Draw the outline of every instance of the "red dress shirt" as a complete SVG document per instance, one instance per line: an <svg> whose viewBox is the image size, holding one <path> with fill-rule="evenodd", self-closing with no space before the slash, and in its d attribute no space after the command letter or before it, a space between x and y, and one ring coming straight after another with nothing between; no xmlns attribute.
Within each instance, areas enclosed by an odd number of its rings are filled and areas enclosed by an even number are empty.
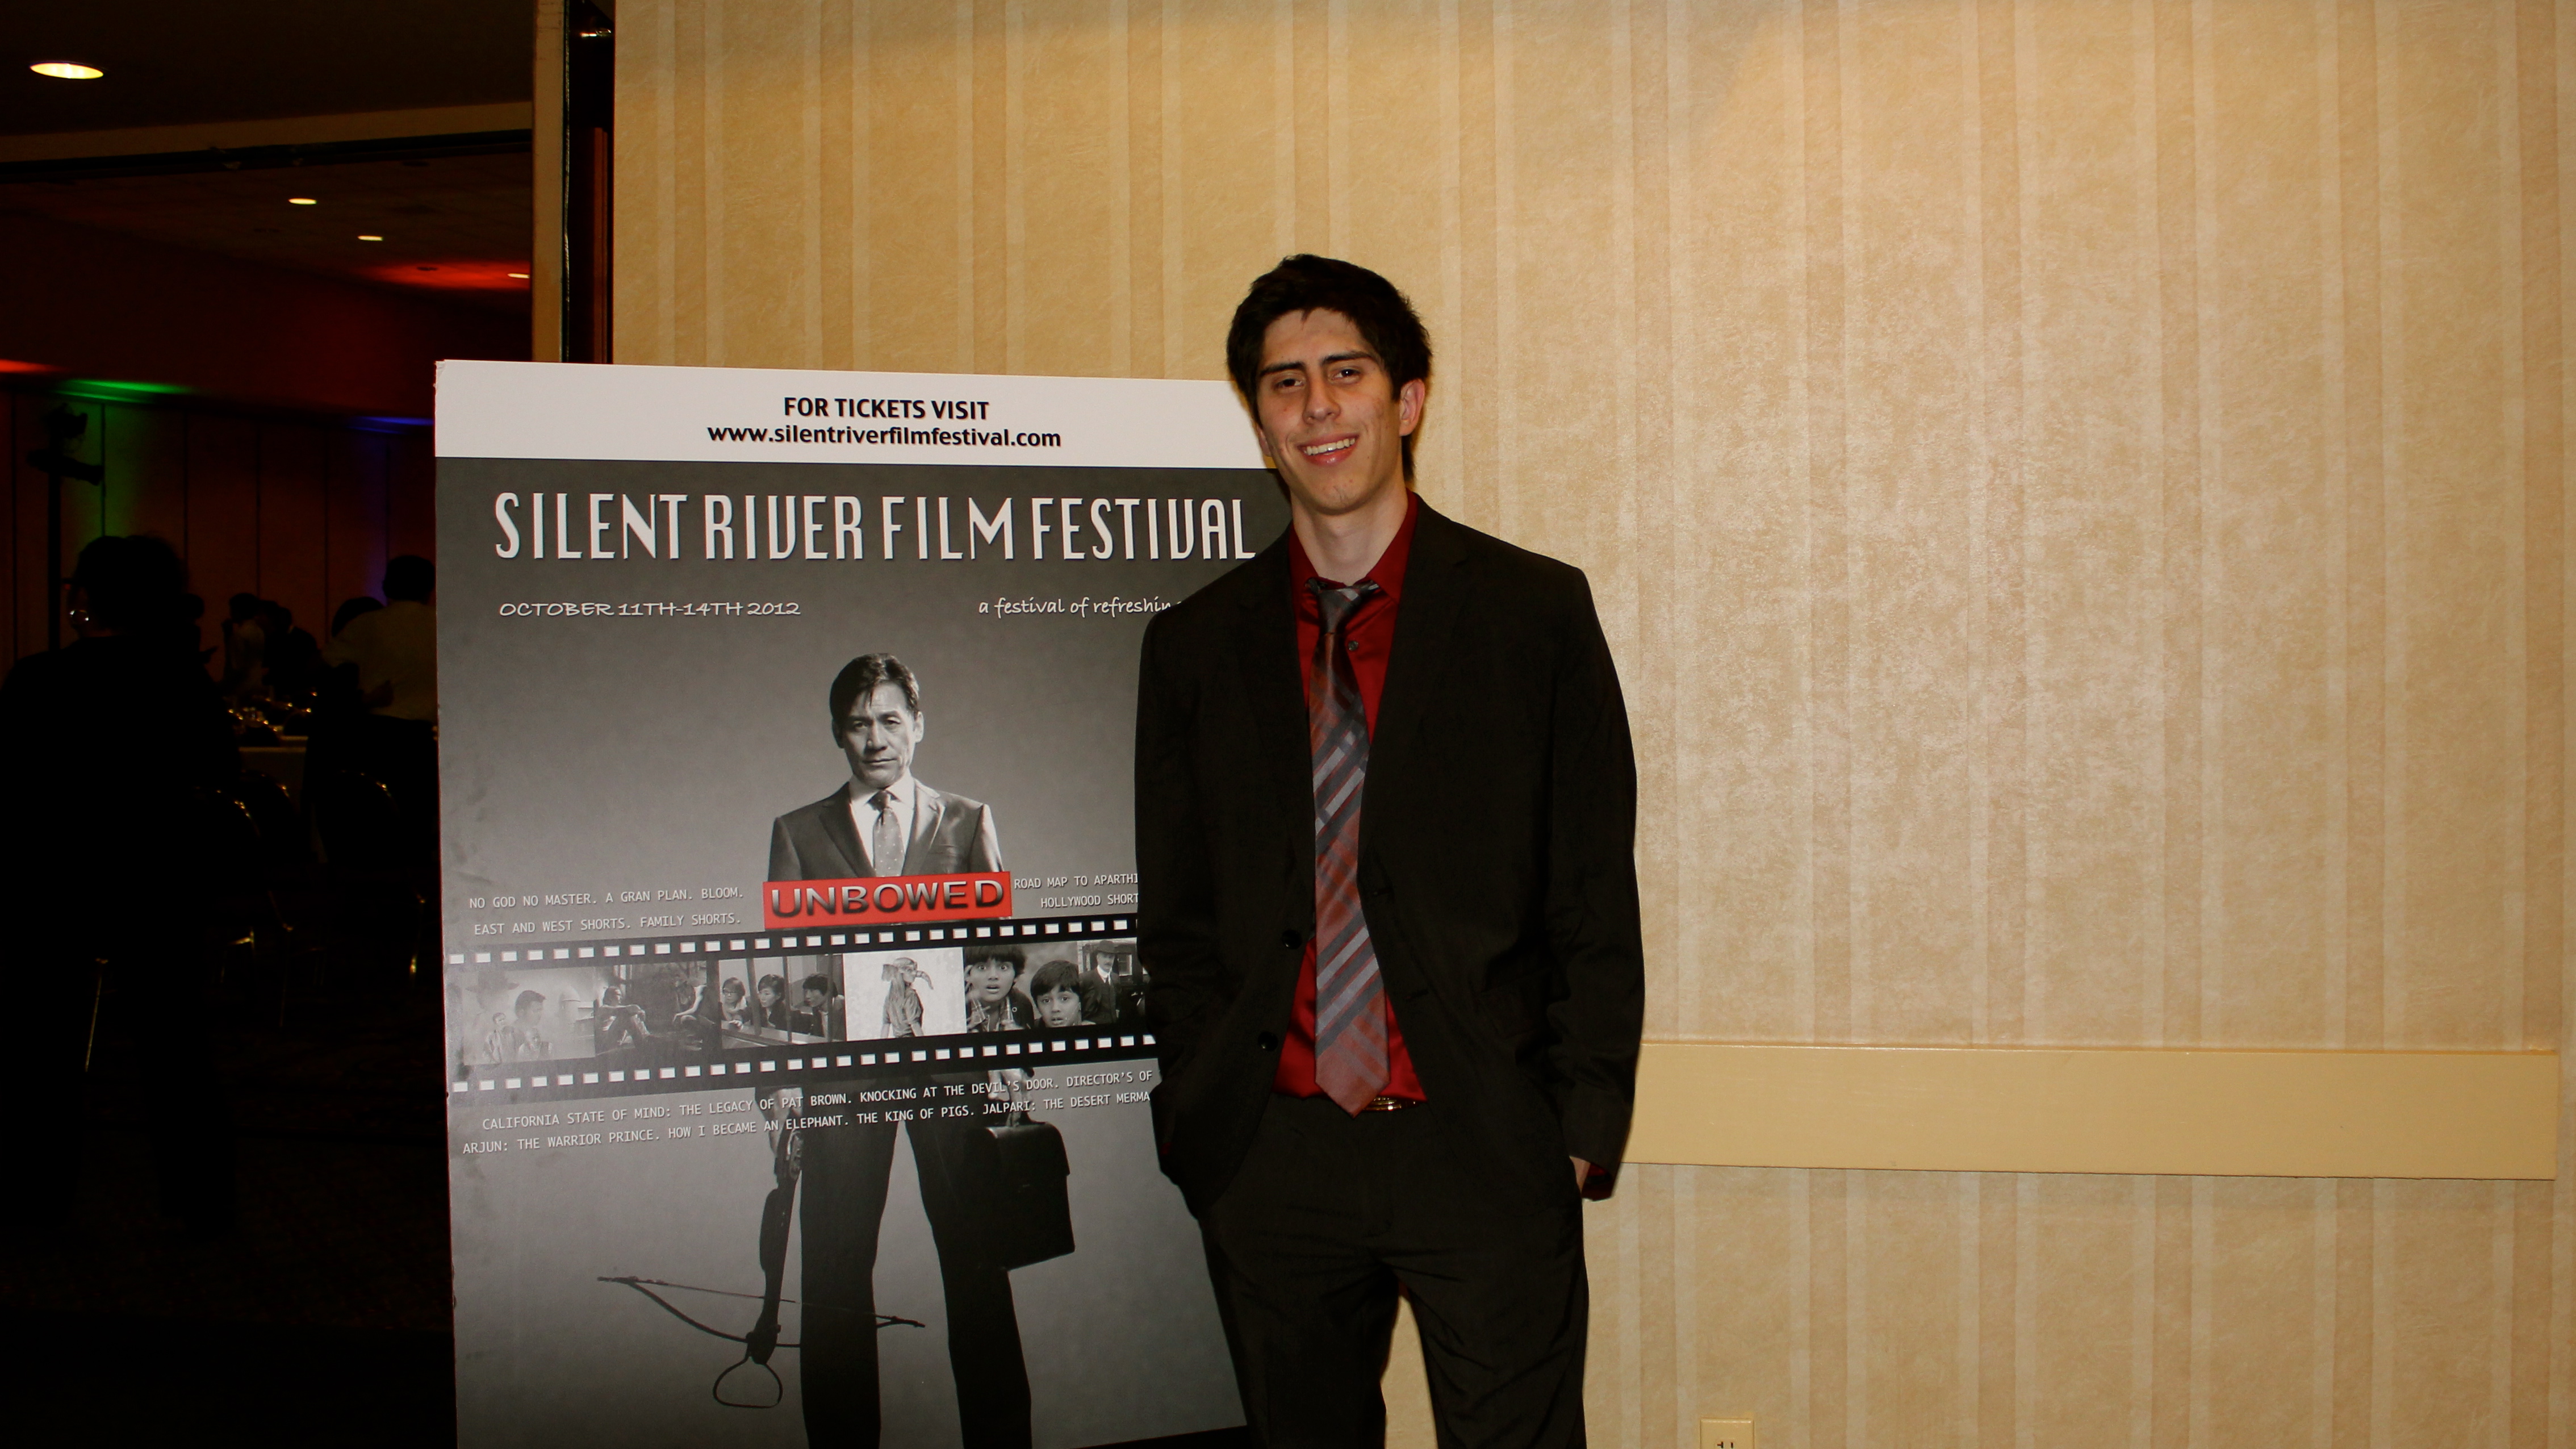
<svg viewBox="0 0 2576 1449"><path fill-rule="evenodd" d="M1419 502L1411 497L1402 525L1366 578L1377 583L1382 595L1362 602L1346 622L1343 630L1369 727L1373 735L1395 635L1396 621ZM1315 1076L1316 943L1310 937L1305 946L1291 1016L1274 1079L1274 1091L1298 1097L1323 1096ZM1320 606L1307 580L1319 577L1292 528L1290 535L1290 569L1301 669L1311 704L1312 663L1321 634ZM1417 1102L1426 1100L1403 1040L1390 997L1382 997L1390 1077L1380 1094ZM1328 581L1339 587L1354 581Z"/></svg>

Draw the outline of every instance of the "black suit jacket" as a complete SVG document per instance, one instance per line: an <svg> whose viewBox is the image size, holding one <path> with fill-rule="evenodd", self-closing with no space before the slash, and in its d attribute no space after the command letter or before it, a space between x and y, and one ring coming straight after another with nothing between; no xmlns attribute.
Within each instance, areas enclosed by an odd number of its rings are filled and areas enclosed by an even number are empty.
<svg viewBox="0 0 2576 1449"><path fill-rule="evenodd" d="M1358 872L1364 909L1399 1026L1427 1095L1472 1120L1497 1181L1563 1197L1573 1187L1566 1157L1617 1163L1629 1129L1643 1001L1642 948L1634 860L1635 771L1622 694L1582 573L1447 520L1426 505L1419 511L1363 798ZM1164 1168L1202 1213L1230 1182L1267 1104L1313 913L1313 790L1285 534L1258 556L1153 620L1142 648L1136 770L1140 948L1164 1080L1152 1096Z"/></svg>
<svg viewBox="0 0 2576 1449"><path fill-rule="evenodd" d="M852 785L846 784L833 794L774 819L767 878L774 881L855 879L874 875L850 815ZM984 803L938 791L917 781L921 788L920 807L932 819L908 841L902 875L938 875L1004 871L991 811Z"/></svg>

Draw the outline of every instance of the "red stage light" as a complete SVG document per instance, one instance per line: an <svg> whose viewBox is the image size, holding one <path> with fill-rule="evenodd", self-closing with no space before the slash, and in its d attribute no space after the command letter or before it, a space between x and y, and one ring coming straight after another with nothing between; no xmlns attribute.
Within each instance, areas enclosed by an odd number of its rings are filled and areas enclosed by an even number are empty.
<svg viewBox="0 0 2576 1449"><path fill-rule="evenodd" d="M496 260L435 258L423 261L393 262L362 268L362 275L407 286L449 290L502 291L526 291L530 285L524 276L513 276L512 272L526 273L531 265L523 260Z"/></svg>

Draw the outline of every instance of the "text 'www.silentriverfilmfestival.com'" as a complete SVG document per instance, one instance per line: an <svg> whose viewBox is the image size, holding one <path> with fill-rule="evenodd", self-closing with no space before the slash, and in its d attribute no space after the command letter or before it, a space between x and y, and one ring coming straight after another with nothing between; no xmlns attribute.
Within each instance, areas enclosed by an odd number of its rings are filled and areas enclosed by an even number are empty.
<svg viewBox="0 0 2576 1449"><path fill-rule="evenodd" d="M990 416L990 400L919 398L782 397L782 415L793 418L887 420L897 426L857 427L795 422L769 426L707 426L710 442L793 444L842 444L959 447L1062 448L1062 434L1052 432L943 427L937 423L986 421ZM925 428L900 425L916 421L934 424Z"/></svg>

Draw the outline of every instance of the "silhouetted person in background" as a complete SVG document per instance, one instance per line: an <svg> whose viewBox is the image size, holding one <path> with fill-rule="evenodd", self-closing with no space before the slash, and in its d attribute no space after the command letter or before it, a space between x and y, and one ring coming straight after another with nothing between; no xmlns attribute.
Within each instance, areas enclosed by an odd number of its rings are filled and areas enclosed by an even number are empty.
<svg viewBox="0 0 2576 1449"><path fill-rule="evenodd" d="M316 657L319 663L308 746L307 779L311 779L335 769L354 769L355 734L363 727L357 722L367 715L359 685L359 665L337 660L326 653ZM333 613L330 632L334 647L353 620L384 608L377 598L361 595L343 601Z"/></svg>
<svg viewBox="0 0 2576 1449"><path fill-rule="evenodd" d="M324 669L319 646L310 632L295 625L290 608L276 601L264 601L260 612L268 690L273 697L308 704L320 681Z"/></svg>
<svg viewBox="0 0 2576 1449"><path fill-rule="evenodd" d="M364 612L342 624L324 658L331 663L356 663L363 700L371 712L383 718L427 725L436 722L437 710L436 623L431 601L435 585L434 565L418 555L400 555L389 561L383 581L387 602L381 610Z"/></svg>
<svg viewBox="0 0 2576 1449"><path fill-rule="evenodd" d="M68 587L68 614L78 640L62 650L20 659L0 686L0 758L7 758L5 848L10 880L25 904L12 950L33 979L80 1002L80 1031L30 1035L53 1080L75 1080L88 1063L94 1019L130 1023L145 1069L180 1095L153 1116L152 1153L162 1207L200 1232L227 1228L234 1210L233 1162L226 1108L212 1048L220 1024L208 930L215 913L214 862L221 857L209 795L238 772L238 758L225 705L196 654L184 563L159 538L109 536L84 547ZM77 1189L81 1133L52 1127L19 1143L27 1167L0 1198L32 1220L63 1213ZM149 999L117 1000L130 982L151 982Z"/></svg>
<svg viewBox="0 0 2576 1449"><path fill-rule="evenodd" d="M383 609L384 603L372 596L360 595L343 601L334 612L331 622L331 635L336 640L356 618Z"/></svg>
<svg viewBox="0 0 2576 1449"><path fill-rule="evenodd" d="M431 599L436 585L433 564L418 555L400 555L389 561L383 581L388 602L382 609L362 613L346 622L321 657L329 665L355 664L361 702L366 710L345 751L335 751L342 765L377 780L390 789L403 832L400 853L425 865L434 858L436 834L436 749L434 727L437 715L436 626Z"/></svg>
<svg viewBox="0 0 2576 1449"><path fill-rule="evenodd" d="M180 618L171 625L171 635L175 645L183 647L195 658L201 670L206 668L219 647L202 645L200 626L205 614L205 602L201 596L191 592L182 594L180 604Z"/></svg>
<svg viewBox="0 0 2576 1449"><path fill-rule="evenodd" d="M260 617L264 601L253 593L243 592L232 595L223 627L224 668L221 685L225 698L239 702L255 692L265 680L266 629Z"/></svg>

